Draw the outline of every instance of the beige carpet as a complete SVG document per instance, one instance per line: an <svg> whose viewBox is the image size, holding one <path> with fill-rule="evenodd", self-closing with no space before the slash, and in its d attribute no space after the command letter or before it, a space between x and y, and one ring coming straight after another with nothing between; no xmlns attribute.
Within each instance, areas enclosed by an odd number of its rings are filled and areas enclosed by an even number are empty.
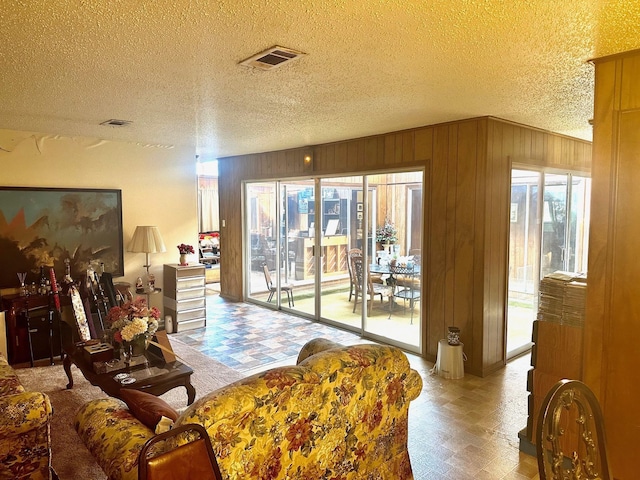
<svg viewBox="0 0 640 480"><path fill-rule="evenodd" d="M97 387L92 386L75 366L72 367L74 386L71 390L66 390L67 378L61 365L20 369L16 371L26 389L45 392L49 395L54 411L51 428L52 446L52 463L61 480L101 480L106 478L103 473L84 446L73 427L73 419L78 408L88 401L106 395ZM220 363L207 357L191 347L176 339L171 339L171 343L176 354L195 371L190 379L196 390L196 399L209 392L240 379L242 375ZM168 392L161 397L175 408L182 408L186 406L187 398L186 390L181 387Z"/></svg>

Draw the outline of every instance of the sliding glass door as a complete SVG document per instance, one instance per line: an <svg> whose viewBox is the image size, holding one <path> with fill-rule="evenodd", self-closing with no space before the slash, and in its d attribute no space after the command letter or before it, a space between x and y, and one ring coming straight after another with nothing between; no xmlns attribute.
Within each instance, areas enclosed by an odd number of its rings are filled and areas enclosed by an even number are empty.
<svg viewBox="0 0 640 480"><path fill-rule="evenodd" d="M590 189L590 179L580 175L547 173L539 171L513 169L512 176L510 222L509 264L507 325L507 357L517 355L530 347L533 322L537 315L539 282L544 276L556 271L586 272L588 243Z"/></svg>
<svg viewBox="0 0 640 480"><path fill-rule="evenodd" d="M249 183L245 184L245 253L245 286L247 298L266 305L287 310L373 338L377 338L416 351L421 347L421 330L422 204L423 172L415 171L353 176ZM385 239L377 233L387 227L394 235ZM353 257L357 257L357 272L353 270Z"/></svg>

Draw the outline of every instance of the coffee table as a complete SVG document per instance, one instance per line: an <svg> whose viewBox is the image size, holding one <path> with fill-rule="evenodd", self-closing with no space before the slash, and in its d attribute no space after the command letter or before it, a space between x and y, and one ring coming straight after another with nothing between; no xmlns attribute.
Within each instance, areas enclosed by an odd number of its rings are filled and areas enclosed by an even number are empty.
<svg viewBox="0 0 640 480"><path fill-rule="evenodd" d="M147 392L157 396L161 395L174 388L182 386L186 388L189 406L194 401L196 392L190 381L193 372L192 368L178 360L168 362L148 350L145 351L147 365L138 365L107 373L96 373L93 368L93 364L84 359L82 346L72 349L66 347L63 366L69 381L67 389L73 388L73 379L70 365L75 364L89 382L111 396L120 398L120 391L124 389L133 389ZM135 383L123 384L114 378L119 373L127 373L130 378L135 378Z"/></svg>

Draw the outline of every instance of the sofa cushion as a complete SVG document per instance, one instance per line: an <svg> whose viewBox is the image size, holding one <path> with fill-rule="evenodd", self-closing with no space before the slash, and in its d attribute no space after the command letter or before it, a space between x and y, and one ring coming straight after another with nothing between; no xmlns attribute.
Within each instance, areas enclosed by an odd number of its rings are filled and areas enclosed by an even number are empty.
<svg viewBox="0 0 640 480"><path fill-rule="evenodd" d="M136 390L128 389L122 389L120 392L120 397L127 405L132 414L145 425L154 431L156 426L163 416L175 421L179 415L177 411L160 398L148 393Z"/></svg>

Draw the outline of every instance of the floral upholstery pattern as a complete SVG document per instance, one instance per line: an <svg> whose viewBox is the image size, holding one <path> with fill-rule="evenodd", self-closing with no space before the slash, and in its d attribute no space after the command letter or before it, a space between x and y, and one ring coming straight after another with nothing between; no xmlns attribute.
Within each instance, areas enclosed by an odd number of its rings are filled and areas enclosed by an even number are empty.
<svg viewBox="0 0 640 480"><path fill-rule="evenodd" d="M50 421L52 413L51 405L47 395L39 392L26 392L14 371L8 364L4 357L0 354L0 479L30 479L37 480L50 478Z"/></svg>
<svg viewBox="0 0 640 480"><path fill-rule="evenodd" d="M358 479L381 480L413 480L407 445L409 403L420 395L423 380L409 365L406 357L398 348L376 345L340 346L319 338L305 346L298 365L271 369L231 384L206 395L187 408L176 421L176 425L195 423L203 425L209 434L223 478L272 480L281 479L315 480L320 479L343 480ZM120 400L109 399L89 402L76 416L76 429L109 478L116 480L137 478L137 456L142 444L154 433L135 420Z"/></svg>
<svg viewBox="0 0 640 480"><path fill-rule="evenodd" d="M135 418L128 409L124 402L115 398L101 398L87 403L77 412L74 427L104 472L112 479L122 480L126 479L137 480L138 454L147 440L154 436L154 432Z"/></svg>

